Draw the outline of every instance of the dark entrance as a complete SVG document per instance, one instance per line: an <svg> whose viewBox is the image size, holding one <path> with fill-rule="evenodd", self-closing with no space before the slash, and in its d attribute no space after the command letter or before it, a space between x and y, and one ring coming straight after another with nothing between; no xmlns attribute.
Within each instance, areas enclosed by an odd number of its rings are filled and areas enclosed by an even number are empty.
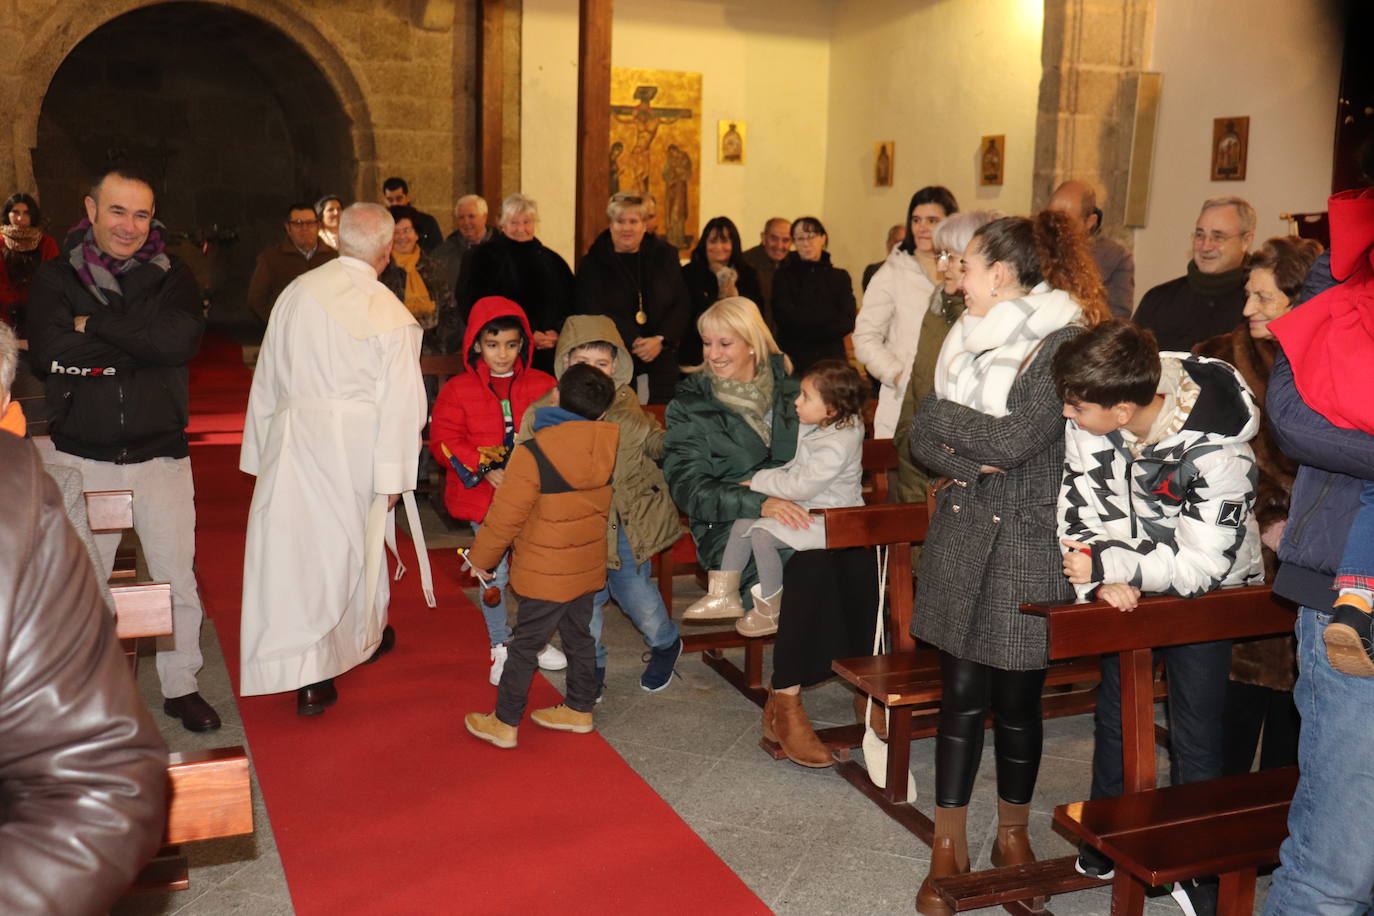
<svg viewBox="0 0 1374 916"><path fill-rule="evenodd" d="M91 176L111 166L129 164L148 172L158 186L158 215L179 243L175 250L193 265L213 304L211 315L216 324L237 324L257 251L281 240L284 208L292 201L334 192L349 202L357 168L350 119L322 72L301 47L276 27L245 13L206 3L181 2L157 5L125 14L102 26L77 45L55 74L42 103L34 168L52 233L58 238L85 214L81 204Z"/></svg>

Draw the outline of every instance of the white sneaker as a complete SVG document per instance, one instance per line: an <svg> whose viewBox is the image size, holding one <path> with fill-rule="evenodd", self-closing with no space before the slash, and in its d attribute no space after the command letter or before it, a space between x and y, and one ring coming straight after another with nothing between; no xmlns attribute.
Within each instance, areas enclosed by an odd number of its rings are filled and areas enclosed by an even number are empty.
<svg viewBox="0 0 1374 916"><path fill-rule="evenodd" d="M537 655L538 666L543 669L554 671L566 669L568 664L566 656L561 650L549 643Z"/></svg>
<svg viewBox="0 0 1374 916"><path fill-rule="evenodd" d="M490 656L492 662L489 677L490 683L494 686L499 685L502 675L508 652L508 648L506 644L502 644L491 647Z"/></svg>

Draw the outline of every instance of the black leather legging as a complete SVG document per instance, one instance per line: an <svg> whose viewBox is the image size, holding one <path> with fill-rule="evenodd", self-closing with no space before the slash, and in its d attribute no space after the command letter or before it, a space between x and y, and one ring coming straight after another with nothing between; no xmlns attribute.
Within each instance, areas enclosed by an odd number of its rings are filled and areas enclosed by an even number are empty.
<svg viewBox="0 0 1374 916"><path fill-rule="evenodd" d="M941 807L959 807L968 805L983 749L985 717L990 704L993 713L998 795L1011 804L1029 804L1034 790L1042 751L1041 693L1046 670L1008 671L940 653L943 689L936 749L936 804Z"/></svg>

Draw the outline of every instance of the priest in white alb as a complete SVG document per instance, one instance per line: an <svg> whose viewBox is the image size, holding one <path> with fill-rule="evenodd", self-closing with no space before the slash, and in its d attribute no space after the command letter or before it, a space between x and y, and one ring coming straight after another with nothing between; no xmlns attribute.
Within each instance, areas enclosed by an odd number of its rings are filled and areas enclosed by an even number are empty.
<svg viewBox="0 0 1374 916"><path fill-rule="evenodd" d="M337 700L334 678L390 649L395 637L387 621L389 589L385 548L394 545L394 509L403 494L427 601L434 606L428 564L413 501L426 400L419 364L422 331L410 312L377 278L390 259L394 222L385 207L360 202L342 212L339 231L339 258L303 274L284 290L273 308L252 382L239 468L257 477L247 528L241 622L241 694L245 696L296 690L299 714L316 716Z"/></svg>

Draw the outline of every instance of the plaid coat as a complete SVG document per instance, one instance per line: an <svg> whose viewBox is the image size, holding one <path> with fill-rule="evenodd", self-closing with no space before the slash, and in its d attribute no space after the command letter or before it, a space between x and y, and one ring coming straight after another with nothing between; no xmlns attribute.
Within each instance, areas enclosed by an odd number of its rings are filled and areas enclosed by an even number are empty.
<svg viewBox="0 0 1374 916"><path fill-rule="evenodd" d="M1051 373L1052 356L1061 344L1082 332L1080 327L1066 327L1050 335L1010 389L1007 417L995 418L931 394L926 397L912 423L908 442L915 461L954 482L936 494L936 508L922 555L911 635L958 657L1006 670L1032 670L1047 665L1045 621L1019 612L1021 603L1072 601L1075 592L1064 576L1056 532L1056 503L1064 465L1064 422ZM982 464L1000 468L1004 474L979 474Z"/></svg>

